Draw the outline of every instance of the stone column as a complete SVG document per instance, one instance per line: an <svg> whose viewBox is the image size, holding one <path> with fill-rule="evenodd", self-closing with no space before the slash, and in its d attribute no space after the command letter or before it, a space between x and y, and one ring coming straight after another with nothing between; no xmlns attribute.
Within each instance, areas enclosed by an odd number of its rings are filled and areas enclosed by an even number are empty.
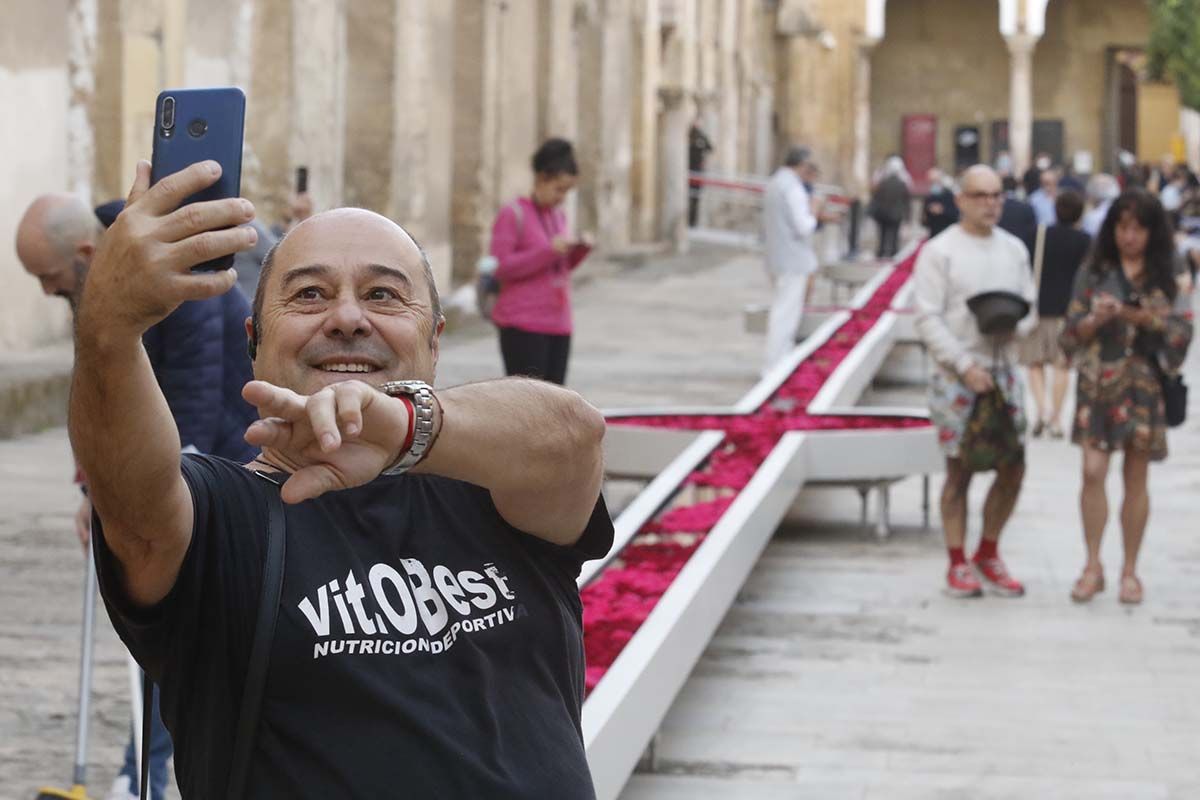
<svg viewBox="0 0 1200 800"><path fill-rule="evenodd" d="M1031 164L1033 123L1032 56L1039 37L1023 33L1019 33L1004 37L1010 53L1010 92L1009 143L1015 175L1020 176Z"/></svg>
<svg viewBox="0 0 1200 800"><path fill-rule="evenodd" d="M469 2L457 4L454 31L455 38L453 146L454 150L451 213L453 264L452 276L454 284L470 280L474 274L474 265L483 249L489 231L497 181L498 57L498 11L492 2Z"/></svg>
<svg viewBox="0 0 1200 800"><path fill-rule="evenodd" d="M1180 127L1184 138L1186 158L1186 162L1193 171L1200 169L1200 112L1186 108L1181 108L1181 114Z"/></svg>
<svg viewBox="0 0 1200 800"><path fill-rule="evenodd" d="M343 203L346 123L346 0L292 0L292 78L291 111L292 127L289 145L291 166L307 165L309 172L309 191L317 211L335 207Z"/></svg>
<svg viewBox="0 0 1200 800"><path fill-rule="evenodd" d="M392 150L388 215L406 227L419 242L426 238L426 222L428 214L427 192L430 171L429 156L430 117L428 110L432 100L429 91L431 75L429 50L431 33L428 3L424 0L394 0L394 41L393 45L394 77L391 104Z"/></svg>
<svg viewBox="0 0 1200 800"><path fill-rule="evenodd" d="M687 174L688 170L687 136L691 115L691 103L683 89L676 87L660 89L662 108L660 123L660 150L659 154L662 176L661 188L660 238L668 240L678 254L686 252L688 243L687 228L688 194Z"/></svg>
<svg viewBox="0 0 1200 800"><path fill-rule="evenodd" d="M685 252L687 248L687 173L688 169L687 132L694 113L698 68L696 32L697 28L697 8L695 0L675 0L670 4L672 29L663 51L664 73L663 87L659 91L661 113L659 125L660 193L659 236L671 242L676 252Z"/></svg>
<svg viewBox="0 0 1200 800"><path fill-rule="evenodd" d="M88 202L93 202L92 191L95 150L91 114L95 92L95 68L98 24L96 0L71 0L68 6L67 35L67 68L70 91L67 116L67 174L69 190Z"/></svg>
<svg viewBox="0 0 1200 800"><path fill-rule="evenodd" d="M720 13L717 32L717 124L713 133L715 137L713 153L710 157L710 167L722 172L733 173L738 171L739 115L741 96L741 84L738 73L737 54L737 45L739 33L739 0L721 0Z"/></svg>
<svg viewBox="0 0 1200 800"><path fill-rule="evenodd" d="M661 79L661 22L659 14L659 0L639 0L635 13L634 72L634 95L631 179L634 237L645 242L656 238L656 221L658 186L659 147L658 130L658 90Z"/></svg>
<svg viewBox="0 0 1200 800"><path fill-rule="evenodd" d="M872 37L864 37L857 49L854 82L854 120L853 191L860 195L865 194L870 188L871 90L871 55L879 39Z"/></svg>
<svg viewBox="0 0 1200 800"><path fill-rule="evenodd" d="M400 168L394 143L402 136L411 137L411 148L418 151L421 146L419 126L428 118L422 92L426 87L425 76L418 71L410 80L405 74L412 67L407 61L420 62L424 37L413 43L409 37L413 30L424 30L421 8L411 9L402 1L348 0L346 8L346 71L349 78L344 88L345 119L343 180L344 190L340 203L386 214L407 227L415 223L408 208L392 209L394 183ZM415 193L420 192L420 183L414 180L411 185ZM404 108L404 114L395 115L398 108Z"/></svg>
<svg viewBox="0 0 1200 800"><path fill-rule="evenodd" d="M602 0L590 13L581 27L579 57L580 97L589 98L579 109L580 135L577 148L581 159L581 177L578 193L578 226L581 231L592 231L601 246L619 248L629 242L629 198L632 122L631 98L634 92L631 62L631 0Z"/></svg>

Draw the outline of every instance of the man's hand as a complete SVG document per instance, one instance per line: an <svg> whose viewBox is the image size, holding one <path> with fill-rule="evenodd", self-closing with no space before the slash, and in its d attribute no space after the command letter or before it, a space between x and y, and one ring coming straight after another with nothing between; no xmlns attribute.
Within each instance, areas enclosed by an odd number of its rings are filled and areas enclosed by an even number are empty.
<svg viewBox="0 0 1200 800"><path fill-rule="evenodd" d="M575 241L571 236L559 235L554 237L551 243L554 250L561 255L565 255L574 245Z"/></svg>
<svg viewBox="0 0 1200 800"><path fill-rule="evenodd" d="M407 406L400 400L390 397L364 382L352 380L335 384L308 396L261 381L251 381L243 388L243 397L258 409L262 418L250 426L245 435L246 442L262 448L262 460L292 474L283 487L281 495L285 502L298 503L330 491L366 484L395 462L406 437L409 423Z"/></svg>
<svg viewBox="0 0 1200 800"><path fill-rule="evenodd" d="M983 394L989 392L995 388L995 384L991 375L988 371L977 365L971 367L963 374L962 379L967 388L976 394Z"/></svg>
<svg viewBox="0 0 1200 800"><path fill-rule="evenodd" d="M125 208L103 238L92 263L84 289L80 312L81 329L90 323L93 331L113 331L138 337L185 301L211 298L227 292L237 280L234 270L192 273L192 266L251 248L257 240L257 234L251 227L238 227L254 218L254 208L248 200L236 198L180 205L185 199L215 183L220 175L220 165L213 161L199 162L150 186L150 163L141 160Z"/></svg>
<svg viewBox="0 0 1200 800"><path fill-rule="evenodd" d="M90 499L84 495L74 518L75 531L80 542L86 553L90 538L90 526L92 514L92 507Z"/></svg>

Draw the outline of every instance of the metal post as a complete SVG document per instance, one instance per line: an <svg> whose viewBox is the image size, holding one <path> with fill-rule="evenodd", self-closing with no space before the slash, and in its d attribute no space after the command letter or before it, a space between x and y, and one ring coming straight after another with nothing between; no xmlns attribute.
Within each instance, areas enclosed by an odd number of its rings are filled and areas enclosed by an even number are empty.
<svg viewBox="0 0 1200 800"><path fill-rule="evenodd" d="M87 743L94 630L96 582L96 566L89 547L86 553L87 568L84 593L84 613L79 684L79 714L77 722L76 743L76 752L73 782L76 786L86 785L87 751Z"/></svg>
<svg viewBox="0 0 1200 800"><path fill-rule="evenodd" d="M923 530L927 531L931 528L930 515L930 486L931 482L929 474L925 474L922 478L922 490Z"/></svg>
<svg viewBox="0 0 1200 800"><path fill-rule="evenodd" d="M856 198L851 202L848 214L849 219L848 230L848 251L847 255L848 259L855 259L858 253L860 226L861 202L860 198Z"/></svg>
<svg viewBox="0 0 1200 800"><path fill-rule="evenodd" d="M878 539L884 540L890 537L890 486L885 482L879 484L877 490L879 501L878 519L876 529L876 535Z"/></svg>

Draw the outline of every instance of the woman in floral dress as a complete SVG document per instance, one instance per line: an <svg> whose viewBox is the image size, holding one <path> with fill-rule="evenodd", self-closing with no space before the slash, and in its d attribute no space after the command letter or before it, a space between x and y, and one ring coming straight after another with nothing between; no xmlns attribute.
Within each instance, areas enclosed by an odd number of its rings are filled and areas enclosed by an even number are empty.
<svg viewBox="0 0 1200 800"><path fill-rule="evenodd" d="M1109 515L1105 484L1112 452L1123 450L1124 495L1121 510L1124 550L1119 599L1124 603L1141 603L1144 591L1135 569L1149 513L1147 482L1149 464L1167 457L1167 428L1159 369L1172 374L1181 368L1193 333L1190 301L1176 283L1173 237L1167 215L1157 199L1141 189L1124 192L1112 205L1099 232L1092 255L1077 277L1060 344L1078 368L1077 407L1071 440L1083 448L1083 482L1081 506L1088 562L1070 594L1077 602L1086 602L1105 587L1100 555L1101 538Z"/></svg>

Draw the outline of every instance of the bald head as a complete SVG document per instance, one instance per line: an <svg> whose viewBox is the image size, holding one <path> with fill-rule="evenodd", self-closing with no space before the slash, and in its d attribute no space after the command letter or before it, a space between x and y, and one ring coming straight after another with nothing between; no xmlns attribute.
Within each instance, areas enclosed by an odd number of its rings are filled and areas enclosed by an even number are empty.
<svg viewBox="0 0 1200 800"><path fill-rule="evenodd" d="M968 168L962 175L961 185L964 192L977 191L999 191L1002 185L1001 179L996 171L986 164L977 164Z"/></svg>
<svg viewBox="0 0 1200 800"><path fill-rule="evenodd" d="M999 220L1003 206L1003 184L997 172L987 165L979 164L967 169L962 175L958 200L962 228L972 235L989 236Z"/></svg>
<svg viewBox="0 0 1200 800"><path fill-rule="evenodd" d="M29 206L17 227L16 242L17 255L26 271L39 280L45 293L65 297L74 304L82 288L82 282L101 232L101 227L91 208L75 195L60 193L40 195Z"/></svg>

